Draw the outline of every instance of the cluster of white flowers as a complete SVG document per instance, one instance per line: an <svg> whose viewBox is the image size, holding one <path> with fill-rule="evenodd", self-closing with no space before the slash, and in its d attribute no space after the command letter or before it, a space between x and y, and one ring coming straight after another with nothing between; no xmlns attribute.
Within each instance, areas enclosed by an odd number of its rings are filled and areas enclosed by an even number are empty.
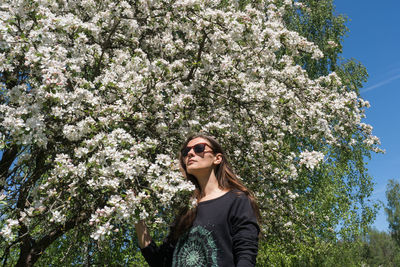
<svg viewBox="0 0 400 267"><path fill-rule="evenodd" d="M317 46L295 32L288 30L281 19L285 7L279 7L272 1L259 1L240 10L234 1L222 4L217 1L176 0L172 9L168 1L69 1L65 0L21 1L3 0L0 9L0 71L14 77L13 81L1 84L2 96L7 100L0 103L0 148L13 144L45 151L50 169L32 189L31 200L19 213L20 223L36 225L35 216L47 216L47 223L62 224L73 218L74 212L88 211L90 224L97 229L91 237L98 239L112 231L114 222L151 218L163 223L156 210L167 210L180 192L194 190L181 174L176 159L178 147L188 133L202 130L212 132L234 156L232 160L239 174L256 189L256 194L262 196L269 191L278 199L285 195L291 204L297 197L296 193L284 194L302 170L303 165L312 170L324 159L323 152L307 150L305 140L321 141L321 146L352 146L356 143L344 143L356 130L365 134L364 144L375 150L379 142L368 125L360 123L367 103L343 88L337 75L333 73L315 80L310 79L305 71L294 63L294 56L306 53L317 59L323 56ZM271 206L266 198L261 198L260 205L268 207L268 217L276 211L286 209L282 202ZM1 233L11 239L14 221L7 221ZM282 182L282 189L271 190L270 181ZM277 56L282 47L290 51L287 55Z"/></svg>
<svg viewBox="0 0 400 267"><path fill-rule="evenodd" d="M95 232L91 235L92 238L96 240L103 239L106 235L110 234L113 228L113 226L108 222L98 227Z"/></svg>
<svg viewBox="0 0 400 267"><path fill-rule="evenodd" d="M0 234L2 236L6 239L11 241L12 240L16 237L15 236L13 232L13 227L15 230L15 227L19 225L19 224L18 220L11 219L7 219L3 228L1 229Z"/></svg>
<svg viewBox="0 0 400 267"><path fill-rule="evenodd" d="M55 210L57 211L53 211L52 214L51 219L50 217L50 222L60 223L64 223L66 219L65 215L61 213L62 212Z"/></svg>
<svg viewBox="0 0 400 267"><path fill-rule="evenodd" d="M308 168L313 169L324 159L324 154L320 152L316 151L312 151L310 152L306 150L300 154L300 165L304 165Z"/></svg>

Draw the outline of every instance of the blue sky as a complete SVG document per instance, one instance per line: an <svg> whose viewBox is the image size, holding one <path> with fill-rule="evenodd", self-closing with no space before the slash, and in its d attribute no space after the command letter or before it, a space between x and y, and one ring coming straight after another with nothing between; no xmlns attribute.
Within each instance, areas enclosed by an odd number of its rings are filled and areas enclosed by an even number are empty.
<svg viewBox="0 0 400 267"><path fill-rule="evenodd" d="M374 126L373 134L379 137L382 144L382 148L386 150L386 154L374 154L367 166L375 184L375 189L371 198L386 203L385 191L389 179L395 179L400 181L400 134L400 13L400 0L385 0L380 2L375 0L334 0L337 14L345 14L350 20L347 24L349 31L343 43L343 58L356 58L366 67L370 77L361 90L361 96L370 102L371 106L367 111L365 122ZM388 231L388 225L385 213L382 208L378 213L376 220L373 226L379 230Z"/></svg>

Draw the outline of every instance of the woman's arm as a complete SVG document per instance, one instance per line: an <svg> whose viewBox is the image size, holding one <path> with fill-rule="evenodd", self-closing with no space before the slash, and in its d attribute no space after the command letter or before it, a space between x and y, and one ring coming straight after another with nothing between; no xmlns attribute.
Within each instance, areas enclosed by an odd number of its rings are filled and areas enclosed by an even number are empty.
<svg viewBox="0 0 400 267"><path fill-rule="evenodd" d="M140 249L143 256L147 262L151 267L166 267L171 266L172 258L174 247L170 242L166 241L158 247L151 237L149 231L144 221L139 221L135 226L139 244Z"/></svg>
<svg viewBox="0 0 400 267"><path fill-rule="evenodd" d="M150 244L152 240L147 227L144 221L139 221L135 226L136 231L140 248L142 249L146 247Z"/></svg>
<svg viewBox="0 0 400 267"><path fill-rule="evenodd" d="M231 224L232 230L233 252L236 267L246 267L255 266L258 249L258 236L260 229L258 225L256 217L251 205L250 201L245 195L241 195L236 199L231 211Z"/></svg>

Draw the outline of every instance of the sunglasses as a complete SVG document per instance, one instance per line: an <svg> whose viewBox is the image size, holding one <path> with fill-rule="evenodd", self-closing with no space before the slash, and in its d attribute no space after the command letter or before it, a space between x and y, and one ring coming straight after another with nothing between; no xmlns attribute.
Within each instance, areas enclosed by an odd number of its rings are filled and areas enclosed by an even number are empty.
<svg viewBox="0 0 400 267"><path fill-rule="evenodd" d="M207 146L211 148L212 150L212 147L206 143L199 143L193 146L187 146L187 147L183 149L181 153L183 157L186 157L191 149L193 148L193 151L197 154L201 153L205 151L205 147ZM210 152L212 152L211 150Z"/></svg>

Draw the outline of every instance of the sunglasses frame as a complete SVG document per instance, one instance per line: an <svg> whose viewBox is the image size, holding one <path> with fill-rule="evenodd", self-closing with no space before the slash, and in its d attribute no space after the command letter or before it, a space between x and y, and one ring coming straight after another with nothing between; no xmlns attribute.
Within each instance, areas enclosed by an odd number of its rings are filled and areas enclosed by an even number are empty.
<svg viewBox="0 0 400 267"><path fill-rule="evenodd" d="M192 150L192 147L194 152L196 154L198 154L206 152L213 152L213 149L209 144L205 143L198 143L192 146L186 146L181 152L182 157L187 157L188 153ZM195 147L199 145L204 145L203 151L199 152L196 152L196 151ZM205 151L206 146L210 147L211 149L211 151ZM185 155L185 150L187 150L186 154Z"/></svg>

